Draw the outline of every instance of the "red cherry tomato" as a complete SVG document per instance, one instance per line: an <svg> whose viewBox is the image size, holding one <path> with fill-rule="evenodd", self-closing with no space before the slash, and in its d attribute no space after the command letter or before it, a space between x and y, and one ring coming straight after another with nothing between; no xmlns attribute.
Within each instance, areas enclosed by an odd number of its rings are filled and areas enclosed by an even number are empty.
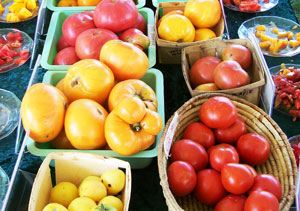
<svg viewBox="0 0 300 211"><path fill-rule="evenodd" d="M235 145L237 141L240 136L247 133L247 127L244 121L241 117L237 117L236 121L230 126L228 128L224 128L214 129L215 139L216 137L217 142L222 143L226 143L230 144Z"/></svg>
<svg viewBox="0 0 300 211"><path fill-rule="evenodd" d="M256 191L266 191L271 193L275 195L279 201L281 201L280 200L282 196L282 188L280 183L277 178L272 175L268 174L260 174L255 177L254 183L249 192L251 195L251 192Z"/></svg>
<svg viewBox="0 0 300 211"><path fill-rule="evenodd" d="M197 174L197 184L195 188L195 194L197 199L205 204L209 205L213 205L215 204L227 194L222 184L221 179L220 173L213 169L203 169L205 170L200 170Z"/></svg>
<svg viewBox="0 0 300 211"><path fill-rule="evenodd" d="M206 149L207 149L215 143L215 138L212 130L202 123L198 122L191 122L184 131L183 136L184 139L189 139L196 142L200 144Z"/></svg>
<svg viewBox="0 0 300 211"><path fill-rule="evenodd" d="M207 150L208 156L210 156L211 151L216 148L229 148L235 150L236 150L235 147L229 144L221 143L223 144L214 145L208 148L210 149Z"/></svg>
<svg viewBox="0 0 300 211"><path fill-rule="evenodd" d="M225 164L226 165L228 163L239 163L239 156L236 150L235 149L227 148L216 148L212 150L209 157L210 161L210 164L212 168L218 171L221 171Z"/></svg>
<svg viewBox="0 0 300 211"><path fill-rule="evenodd" d="M237 117L237 111L236 107L230 99L226 97L221 96L217 96L211 98L204 103L202 105L199 112L199 116L201 121L206 125L211 128L226 128L232 125L235 121Z"/></svg>
<svg viewBox="0 0 300 211"><path fill-rule="evenodd" d="M270 146L267 140L262 136L258 134L253 133L250 133L243 135L238 139L236 147L242 161L248 164L253 165L258 165L263 163L268 159L270 151Z"/></svg>
<svg viewBox="0 0 300 211"><path fill-rule="evenodd" d="M228 195L218 202L214 209L214 211L243 211L244 209L245 202L247 198L246 196L240 195L236 195L230 194Z"/></svg>
<svg viewBox="0 0 300 211"><path fill-rule="evenodd" d="M279 203L277 198L272 193L264 191L253 191L248 197L245 203L244 211L261 211L259 210L266 211L279 211Z"/></svg>
<svg viewBox="0 0 300 211"><path fill-rule="evenodd" d="M221 171L221 175L222 183L225 189L229 192L235 194L242 194L246 192L250 189L254 182L254 176L250 170L245 166L240 164L233 163L229 163L224 166Z"/></svg>
<svg viewBox="0 0 300 211"><path fill-rule="evenodd" d="M177 196L183 196L187 195L191 193L195 187L197 183L197 176L195 171L192 165L184 161L174 161L168 168L168 178L169 186L173 194Z"/></svg>

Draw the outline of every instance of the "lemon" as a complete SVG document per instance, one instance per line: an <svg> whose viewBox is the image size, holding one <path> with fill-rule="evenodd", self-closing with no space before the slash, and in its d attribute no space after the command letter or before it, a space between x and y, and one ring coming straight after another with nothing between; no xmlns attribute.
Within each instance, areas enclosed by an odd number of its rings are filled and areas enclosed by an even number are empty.
<svg viewBox="0 0 300 211"><path fill-rule="evenodd" d="M51 192L50 197L52 202L58 203L66 207L68 207L71 201L77 197L78 197L78 190L76 186L73 183L69 182L62 182L58 184L51 190Z"/></svg>
<svg viewBox="0 0 300 211"><path fill-rule="evenodd" d="M63 205L56 203L51 203L47 205L46 205L42 211L68 211Z"/></svg>
<svg viewBox="0 0 300 211"><path fill-rule="evenodd" d="M104 197L107 195L107 191L105 185L101 182L100 178L96 178L95 176L85 178L81 183L78 190L79 190L79 196L82 197L88 197L98 202L99 201Z"/></svg>
<svg viewBox="0 0 300 211"><path fill-rule="evenodd" d="M101 181L106 187L109 195L114 195L122 191L125 185L125 174L122 170L118 169L111 169L113 170L109 170L103 173L101 177Z"/></svg>
<svg viewBox="0 0 300 211"><path fill-rule="evenodd" d="M75 199L69 204L68 209L68 211L89 211L96 206L96 204L92 199L85 197L79 197Z"/></svg>
<svg viewBox="0 0 300 211"><path fill-rule="evenodd" d="M102 201L99 202L99 206L101 203L105 205L110 205L114 207L119 211L122 211L123 209L123 203L119 198L115 196L110 195L108 196L107 196L100 200Z"/></svg>

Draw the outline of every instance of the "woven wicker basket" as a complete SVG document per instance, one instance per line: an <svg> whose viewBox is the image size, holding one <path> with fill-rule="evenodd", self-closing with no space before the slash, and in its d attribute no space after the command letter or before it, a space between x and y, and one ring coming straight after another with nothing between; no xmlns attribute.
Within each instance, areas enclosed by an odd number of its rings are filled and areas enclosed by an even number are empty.
<svg viewBox="0 0 300 211"><path fill-rule="evenodd" d="M245 121L249 132L255 132L266 137L270 144L271 148L271 152L268 160L263 164L255 167L258 173L266 173L271 174L278 178L282 186L282 191L283 195L280 204L280 210L289 210L294 200L296 179L297 175L297 167L293 153L286 136L279 127L265 112L255 105L248 102L248 101L232 95L217 93L211 93L209 94L203 94L193 97L183 105L174 113L165 126L164 130L159 142L158 151L158 165L161 184L168 208L173 211L182 210L213 210L213 208L203 204L200 202L191 194L185 197L175 197L172 193L169 188L167 176L167 169L170 163L167 158L172 144L180 139L181 139L183 132L189 123L199 121L198 113L201 105L211 97L216 96L224 96L230 98L236 106L238 111L238 115Z"/></svg>

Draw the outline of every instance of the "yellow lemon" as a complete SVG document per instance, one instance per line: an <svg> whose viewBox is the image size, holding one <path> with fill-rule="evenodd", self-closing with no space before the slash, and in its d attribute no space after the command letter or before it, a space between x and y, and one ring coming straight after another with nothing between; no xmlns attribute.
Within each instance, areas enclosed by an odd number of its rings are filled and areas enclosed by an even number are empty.
<svg viewBox="0 0 300 211"><path fill-rule="evenodd" d="M42 211L68 211L67 208L66 209L63 205L56 203L51 203L47 205L46 205Z"/></svg>
<svg viewBox="0 0 300 211"><path fill-rule="evenodd" d="M87 197L79 197L75 199L69 204L68 209L68 211L89 211L93 209L96 205L96 203L91 199Z"/></svg>
<svg viewBox="0 0 300 211"><path fill-rule="evenodd" d="M79 187L79 196L82 197L88 197L98 202L99 201L108 194L105 186L101 181L100 179L95 178L95 176L92 177L88 177L82 181Z"/></svg>
<svg viewBox="0 0 300 211"><path fill-rule="evenodd" d="M51 190L51 192L50 197L52 202L58 203L66 207L68 207L68 206L72 200L78 197L78 190L76 186L73 183L69 182L62 182L58 184Z"/></svg>
<svg viewBox="0 0 300 211"><path fill-rule="evenodd" d="M217 37L216 36L215 32L210 29L206 28L199 28L201 29L197 29L195 32L195 36L194 41L198 41L207 40L213 38Z"/></svg>
<svg viewBox="0 0 300 211"><path fill-rule="evenodd" d="M122 191L125 185L125 174L122 170L118 169L111 169L113 170L109 170L103 173L101 177L101 181L106 187L109 195L114 195Z"/></svg>
<svg viewBox="0 0 300 211"><path fill-rule="evenodd" d="M115 196L110 195L108 196L107 196L100 200L102 201L99 202L99 206L101 203L105 205L110 205L117 209L118 211L122 211L123 209L123 203L119 198Z"/></svg>

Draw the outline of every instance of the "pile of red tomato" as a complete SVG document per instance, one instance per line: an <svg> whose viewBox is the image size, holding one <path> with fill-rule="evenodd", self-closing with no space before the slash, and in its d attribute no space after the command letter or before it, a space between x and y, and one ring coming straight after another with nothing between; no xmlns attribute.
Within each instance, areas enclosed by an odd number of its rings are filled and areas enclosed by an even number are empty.
<svg viewBox="0 0 300 211"><path fill-rule="evenodd" d="M222 96L217 96L209 99L202 105L199 111L199 117L201 122L191 122L185 129L181 140L174 143L171 148L170 155L170 165L168 168L168 180L170 189L175 196L184 196L193 193L198 200L206 205L215 206L215 211L228 210L244 210L248 211L261 210L270 210L274 211L279 210L279 202L282 196L282 191L280 182L274 176L267 174L262 174L258 175L256 171L252 166L262 164L268 159L270 151L270 146L267 140L261 135L254 133L247 133L247 128L243 119L238 117L236 107L230 99Z"/></svg>

